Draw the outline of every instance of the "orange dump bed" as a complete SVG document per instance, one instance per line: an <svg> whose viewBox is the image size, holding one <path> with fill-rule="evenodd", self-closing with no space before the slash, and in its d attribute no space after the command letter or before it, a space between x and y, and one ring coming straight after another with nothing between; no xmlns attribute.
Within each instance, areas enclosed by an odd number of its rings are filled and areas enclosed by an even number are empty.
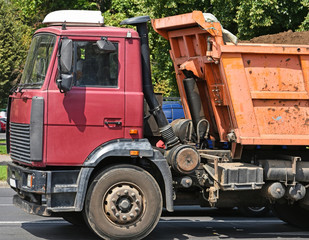
<svg viewBox="0 0 309 240"><path fill-rule="evenodd" d="M183 85L184 74L183 70L192 71L197 78L197 83L203 106L204 113L211 125L211 135L223 141L227 141L227 135L234 132L236 137L236 143L243 145L309 145L309 46L299 45L239 44L224 44L220 23L208 23L204 21L202 12L195 11L191 13L153 20L152 24L155 30L164 37L169 40L171 48L170 54L174 64L180 93L187 117L190 117Z"/></svg>

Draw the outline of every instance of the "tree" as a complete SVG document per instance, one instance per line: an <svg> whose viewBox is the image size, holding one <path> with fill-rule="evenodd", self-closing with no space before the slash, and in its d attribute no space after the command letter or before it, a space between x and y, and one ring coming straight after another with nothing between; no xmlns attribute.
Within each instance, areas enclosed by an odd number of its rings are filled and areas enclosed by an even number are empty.
<svg viewBox="0 0 309 240"><path fill-rule="evenodd" d="M69 10L73 9L86 10L98 10L98 5L96 2L87 0L68 0L64 1L46 0L15 0L11 2L19 9L20 9L23 22L28 25L33 27L35 29L39 27L45 15L52 11L61 10Z"/></svg>
<svg viewBox="0 0 309 240"><path fill-rule="evenodd" d="M308 13L309 5L309 0L304 0L300 3L304 6L304 9L307 9L307 14L304 20L299 27L298 30L301 31L309 30L309 11Z"/></svg>
<svg viewBox="0 0 309 240"><path fill-rule="evenodd" d="M236 21L238 28L238 36L242 39L249 39L253 37L263 35L276 33L289 30L297 30L304 20L308 12L308 3L306 7L303 0L258 0L260 1L252 0L241 0L237 6Z"/></svg>
<svg viewBox="0 0 309 240"><path fill-rule="evenodd" d="M10 4L0 0L0 107L3 108L6 106L8 94L11 87L17 82L21 75L23 65L31 39L30 28L24 25L21 21L18 13L16 9Z"/></svg>

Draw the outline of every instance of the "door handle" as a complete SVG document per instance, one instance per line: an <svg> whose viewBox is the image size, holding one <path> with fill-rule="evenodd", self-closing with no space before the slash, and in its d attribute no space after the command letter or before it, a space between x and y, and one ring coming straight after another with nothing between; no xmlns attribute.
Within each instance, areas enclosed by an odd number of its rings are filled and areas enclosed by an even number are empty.
<svg viewBox="0 0 309 240"><path fill-rule="evenodd" d="M120 121L105 121L105 123L104 121L105 125L113 125L114 124L118 126L122 124L122 122Z"/></svg>

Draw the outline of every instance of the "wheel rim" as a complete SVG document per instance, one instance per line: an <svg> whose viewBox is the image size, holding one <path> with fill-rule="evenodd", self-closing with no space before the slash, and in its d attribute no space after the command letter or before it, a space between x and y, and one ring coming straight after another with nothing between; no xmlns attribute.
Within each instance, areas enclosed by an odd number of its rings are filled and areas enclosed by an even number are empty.
<svg viewBox="0 0 309 240"><path fill-rule="evenodd" d="M266 208L264 207L248 207L248 209L254 212L261 212Z"/></svg>
<svg viewBox="0 0 309 240"><path fill-rule="evenodd" d="M144 211L144 207L145 203L143 193L135 185L126 183L120 183L111 187L108 191L103 200L103 205L104 213L109 220L113 223L119 225L124 225L131 224L141 219L141 217Z"/></svg>

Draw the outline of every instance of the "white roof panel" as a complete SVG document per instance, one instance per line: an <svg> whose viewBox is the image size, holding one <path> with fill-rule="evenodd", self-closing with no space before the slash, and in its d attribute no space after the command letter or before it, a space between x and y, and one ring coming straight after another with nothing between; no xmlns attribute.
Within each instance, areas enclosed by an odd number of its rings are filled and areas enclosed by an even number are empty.
<svg viewBox="0 0 309 240"><path fill-rule="evenodd" d="M44 18L43 23L49 25L61 25L65 22L67 26L101 26L104 24L104 20L101 12L100 11L80 10L58 10L60 11L55 11L50 13Z"/></svg>

